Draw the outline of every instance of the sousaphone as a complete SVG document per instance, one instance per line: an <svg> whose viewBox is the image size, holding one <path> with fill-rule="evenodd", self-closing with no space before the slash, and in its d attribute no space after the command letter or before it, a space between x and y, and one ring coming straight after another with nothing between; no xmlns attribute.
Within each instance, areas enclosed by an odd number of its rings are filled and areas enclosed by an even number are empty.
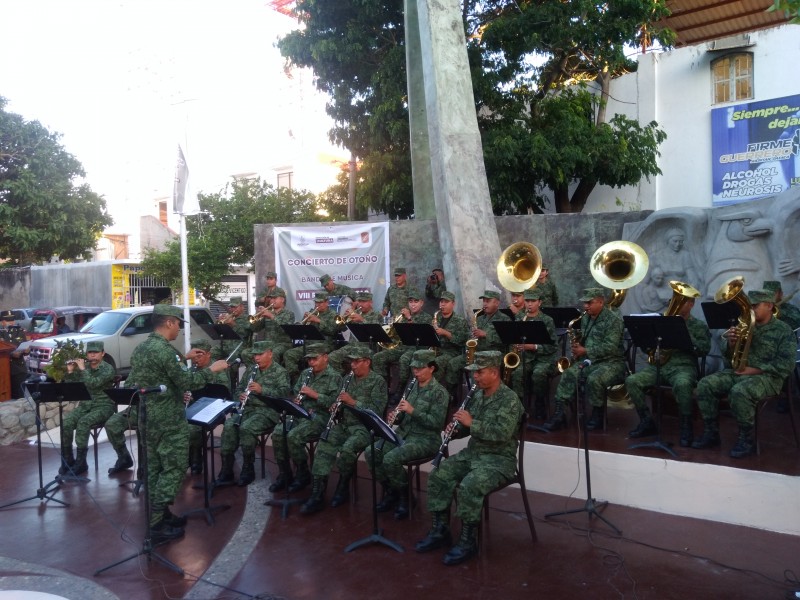
<svg viewBox="0 0 800 600"><path fill-rule="evenodd" d="M601 286L612 289L614 293L607 305L611 307L619 307L624 300L628 289L640 283L646 276L649 266L649 258L642 247L632 242L618 240L603 245L595 251L590 261L590 271L592 276Z"/></svg>
<svg viewBox="0 0 800 600"><path fill-rule="evenodd" d="M502 253L497 264L497 272L498 280L502 287L510 292L520 293L533 286L538 280L542 265L541 253L535 245L525 242L517 242L507 247Z"/></svg>

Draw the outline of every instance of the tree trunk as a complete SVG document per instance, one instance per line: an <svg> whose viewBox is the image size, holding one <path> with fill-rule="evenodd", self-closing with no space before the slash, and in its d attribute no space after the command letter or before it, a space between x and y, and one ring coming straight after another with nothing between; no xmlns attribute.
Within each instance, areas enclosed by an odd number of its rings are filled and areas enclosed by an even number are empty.
<svg viewBox="0 0 800 600"><path fill-rule="evenodd" d="M571 212L579 213L583 210L590 194L596 186L596 180L592 178L584 177L580 181L572 196L570 203Z"/></svg>
<svg viewBox="0 0 800 600"><path fill-rule="evenodd" d="M554 199L556 211L557 213L561 214L573 212L570 201L568 190L568 186L566 185L551 186L554 192Z"/></svg>
<svg viewBox="0 0 800 600"><path fill-rule="evenodd" d="M597 114L595 125L598 125L606 122L606 111L609 95L611 77L607 67L600 74L597 79L600 83L601 87L600 99L600 103Z"/></svg>

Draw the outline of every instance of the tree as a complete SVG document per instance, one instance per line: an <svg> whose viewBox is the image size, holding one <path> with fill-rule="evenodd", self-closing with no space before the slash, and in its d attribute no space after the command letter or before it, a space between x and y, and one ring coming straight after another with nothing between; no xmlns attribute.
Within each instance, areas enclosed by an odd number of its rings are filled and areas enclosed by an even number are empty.
<svg viewBox="0 0 800 600"><path fill-rule="evenodd" d="M37 121L27 121L19 115L5 111L6 99L0 96L0 223L0 257L6 259L5 266L17 266L48 260L54 255L64 260L71 260L89 257L104 228L114 224L107 212L105 200L84 184L76 184L75 180L85 175L80 162L59 144L60 135L50 132Z"/></svg>
<svg viewBox="0 0 800 600"><path fill-rule="evenodd" d="M543 0L464 0L462 6L473 84L488 180L496 214L542 211L547 188L553 192L558 212L580 211L596 184L629 185L660 172L657 167L658 145L666 137L654 122L643 126L624 117L606 118L605 108L611 79L635 69L636 63L625 56L633 47L672 43L671 32L656 29L655 23L667 14L665 0L625 0L599 4L581 0L550 2ZM282 53L294 64L314 68L317 87L330 95L328 112L337 123L331 136L362 159L360 200L368 198L373 208L386 211L392 218L413 213L411 191L402 0L358 1L343 3L297 0L297 15L305 27L288 35L279 43Z"/></svg>
<svg viewBox="0 0 800 600"><path fill-rule="evenodd" d="M783 11L786 17L790 19L789 23L796 24L800 24L800 0L774 0L773 5L768 8L766 12Z"/></svg>
<svg viewBox="0 0 800 600"><path fill-rule="evenodd" d="M255 251L253 228L255 224L274 223L313 222L330 219L320 212L319 204L312 194L283 188L277 189L257 179L235 181L216 194L199 194L200 214L186 217L187 257L190 284L207 298L216 299L222 290L222 278L231 272L231 265L249 265L252 270ZM144 252L142 267L145 275L159 278L175 289L181 289L180 241L172 240L163 251L151 249Z"/></svg>

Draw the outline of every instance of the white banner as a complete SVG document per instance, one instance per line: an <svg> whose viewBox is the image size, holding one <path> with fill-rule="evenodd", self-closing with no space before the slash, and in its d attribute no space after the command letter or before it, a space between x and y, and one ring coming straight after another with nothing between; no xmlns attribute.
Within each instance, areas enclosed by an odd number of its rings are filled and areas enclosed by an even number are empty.
<svg viewBox="0 0 800 600"><path fill-rule="evenodd" d="M314 309L314 294L322 289L319 279L324 274L330 275L335 283L346 285L358 291L367 291L373 294L374 308L379 311L386 293L390 272L389 223L377 223L292 227L274 227L275 261L279 284L287 293L287 305L300 321L304 312Z"/></svg>

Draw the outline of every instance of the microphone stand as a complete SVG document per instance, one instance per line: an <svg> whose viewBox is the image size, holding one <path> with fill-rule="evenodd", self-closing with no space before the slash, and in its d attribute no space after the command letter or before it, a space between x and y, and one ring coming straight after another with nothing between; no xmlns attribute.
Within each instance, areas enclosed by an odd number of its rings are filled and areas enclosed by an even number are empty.
<svg viewBox="0 0 800 600"><path fill-rule="evenodd" d="M586 512L591 522L592 516L595 516L601 520L619 535L623 532L615 526L598 511L608 505L608 501L597 502L592 495L590 471L590 464L588 434L584 421L585 413L584 406L586 399L586 380L587 374L584 367L591 365L590 361L585 361L580 368L578 376L578 384L576 404L577 413L577 421L582 430L585 460L587 495L587 500L582 508L550 513L545 514L545 518L564 515Z"/></svg>

